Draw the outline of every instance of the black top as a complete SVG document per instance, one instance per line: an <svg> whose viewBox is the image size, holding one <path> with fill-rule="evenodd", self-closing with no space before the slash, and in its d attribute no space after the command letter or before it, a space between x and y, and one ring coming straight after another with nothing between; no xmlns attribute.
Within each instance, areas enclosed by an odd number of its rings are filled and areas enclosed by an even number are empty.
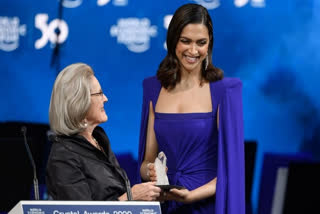
<svg viewBox="0 0 320 214"><path fill-rule="evenodd" d="M48 190L48 194L55 200L97 200L101 201L106 200L118 200L118 197L126 192L126 185L125 180L127 176L125 172L120 166L115 156L110 147L110 143L106 134L102 128L96 127L93 133L93 136L105 152L100 151L91 144L81 135L65 136L53 136L53 143L47 165L46 183Z"/></svg>

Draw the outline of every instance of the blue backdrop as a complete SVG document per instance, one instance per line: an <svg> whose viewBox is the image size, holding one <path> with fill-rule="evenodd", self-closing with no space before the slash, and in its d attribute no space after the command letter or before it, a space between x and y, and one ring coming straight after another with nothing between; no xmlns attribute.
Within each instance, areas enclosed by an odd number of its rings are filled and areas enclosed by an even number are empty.
<svg viewBox="0 0 320 214"><path fill-rule="evenodd" d="M226 76L237 76L244 82L243 96L244 102L245 136L246 140L257 140L258 148L253 200L255 207L258 199L258 187L262 157L265 152L294 153L301 151L313 153L314 157L319 158L320 118L319 112L320 102L319 96L320 40L320 2L315 0L306 1L292 0L277 1L273 0L183 0L179 1L165 0L158 1L136 0L53 0L49 1L33 0L1 0L0 5L0 90L1 96L0 121L18 121L48 123L48 109L53 83L58 72L65 66L75 62L84 62L92 66L109 100L105 108L110 120L103 125L111 140L113 150L117 153L131 152L137 158L138 141L142 98L142 79L155 74L160 62L166 54L165 43L167 27L172 14L181 5L189 2L202 4L208 8L213 20L215 40L213 58L214 64L224 70Z"/></svg>

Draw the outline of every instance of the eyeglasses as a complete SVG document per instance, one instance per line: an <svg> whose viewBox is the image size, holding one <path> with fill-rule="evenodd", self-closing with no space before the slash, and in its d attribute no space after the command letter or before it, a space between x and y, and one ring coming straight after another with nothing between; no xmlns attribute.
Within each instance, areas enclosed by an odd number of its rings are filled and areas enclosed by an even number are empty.
<svg viewBox="0 0 320 214"><path fill-rule="evenodd" d="M103 91L100 91L100 92L89 94L92 96L99 96L103 97L104 94Z"/></svg>

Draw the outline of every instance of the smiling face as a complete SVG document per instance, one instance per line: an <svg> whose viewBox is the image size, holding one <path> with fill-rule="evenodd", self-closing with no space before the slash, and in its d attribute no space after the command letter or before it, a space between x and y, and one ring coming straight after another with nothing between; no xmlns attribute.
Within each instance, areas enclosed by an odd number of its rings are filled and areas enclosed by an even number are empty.
<svg viewBox="0 0 320 214"><path fill-rule="evenodd" d="M95 126L107 121L108 118L105 112L104 108L104 104L108 101L107 97L103 94L101 87L98 80L97 80L95 76L92 76L90 81L90 85L91 101L89 109L87 113L86 119L88 123L88 125Z"/></svg>
<svg viewBox="0 0 320 214"><path fill-rule="evenodd" d="M208 30L206 26L202 24L187 24L183 29L177 44L176 47L176 55L180 63L182 71L191 72L201 71L201 66L203 61L206 57L208 52L209 41L209 37Z"/></svg>

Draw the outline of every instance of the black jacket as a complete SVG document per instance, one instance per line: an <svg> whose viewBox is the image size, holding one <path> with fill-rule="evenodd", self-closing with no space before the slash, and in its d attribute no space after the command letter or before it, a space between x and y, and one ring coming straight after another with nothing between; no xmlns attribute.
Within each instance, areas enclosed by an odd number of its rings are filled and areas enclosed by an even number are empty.
<svg viewBox="0 0 320 214"><path fill-rule="evenodd" d="M110 147L109 139L101 127L96 127L93 133L93 135L103 149L104 153L97 149L91 144L81 135L67 136L53 136L53 143L49 157L47 166L46 183L48 190L48 194L55 200L101 200L118 200L119 196L126 192L126 185L125 180L127 175L120 166L115 156Z"/></svg>

